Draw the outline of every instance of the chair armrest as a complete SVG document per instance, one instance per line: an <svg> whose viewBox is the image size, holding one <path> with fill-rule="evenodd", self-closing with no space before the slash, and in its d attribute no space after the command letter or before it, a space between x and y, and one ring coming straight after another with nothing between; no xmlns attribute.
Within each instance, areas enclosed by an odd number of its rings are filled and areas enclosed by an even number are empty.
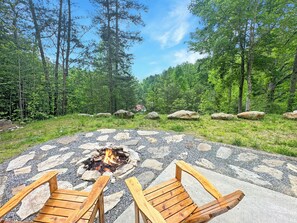
<svg viewBox="0 0 297 223"><path fill-rule="evenodd" d="M183 161L177 161L176 166L177 170L176 171L176 178L179 180L181 180L181 172L183 171L189 174L199 181L199 182L209 194L210 194L216 199L218 199L223 196L221 194L202 174L201 174L195 169L190 165Z"/></svg>
<svg viewBox="0 0 297 223"><path fill-rule="evenodd" d="M81 206L79 209L75 210L73 214L68 217L65 222L72 223L74 223L80 220L86 213L96 202L99 198L99 197L103 192L103 190L106 186L110 179L110 177L108 176L102 176L97 179L98 180L94 183L93 187L86 200Z"/></svg>
<svg viewBox="0 0 297 223"><path fill-rule="evenodd" d="M150 222L155 223L166 223L166 222L159 212L148 202L146 200L143 194L142 188L139 182L136 178L137 177L132 177L125 180L126 184L130 191L136 204L142 213L148 218Z"/></svg>
<svg viewBox="0 0 297 223"><path fill-rule="evenodd" d="M52 171L47 173L46 174L31 184L27 186L24 188L13 197L5 204L0 208L0 218L1 218L20 203L24 197L25 197L35 189L44 184L53 180L55 183L56 181L56 175L59 173L56 171ZM50 188L51 190L57 187L51 185Z"/></svg>

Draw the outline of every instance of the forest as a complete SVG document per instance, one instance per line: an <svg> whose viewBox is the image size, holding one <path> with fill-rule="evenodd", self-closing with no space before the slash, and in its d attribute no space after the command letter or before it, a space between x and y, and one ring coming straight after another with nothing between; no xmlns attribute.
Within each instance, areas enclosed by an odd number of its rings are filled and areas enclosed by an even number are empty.
<svg viewBox="0 0 297 223"><path fill-rule="evenodd" d="M148 111L167 113L182 109L192 110L204 114L219 112L237 113L244 111L256 110L279 114L297 109L296 83L297 79L297 1L279 0L225 0L221 1L211 0L192 0L188 9L199 21L186 44L190 50L208 56L193 63L185 63L166 69L161 73L150 76L141 81L136 79L131 70L134 57L130 50L133 45L142 43L141 29L145 25L141 15L150 9L140 0L90 0L97 13L91 16L92 26L96 28L97 38L86 42L84 38L91 28L82 24L80 18L73 14L74 5L72 0L2 0L0 4L0 118L23 121L46 119L51 117L74 113L88 113L109 112L113 113L119 109L132 110L136 104L144 104Z"/></svg>

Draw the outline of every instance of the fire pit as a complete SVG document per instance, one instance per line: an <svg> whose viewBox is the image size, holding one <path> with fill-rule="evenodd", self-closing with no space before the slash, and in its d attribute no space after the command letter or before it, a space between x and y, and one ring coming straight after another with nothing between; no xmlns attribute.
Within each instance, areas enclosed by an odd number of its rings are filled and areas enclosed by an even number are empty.
<svg viewBox="0 0 297 223"><path fill-rule="evenodd" d="M96 170L100 172L102 174L105 172L114 172L120 167L129 162L129 158L130 154L129 153L124 151L123 147L116 147L114 148L104 148L100 150L98 150L92 154L92 157L91 157L82 163L85 165L86 170Z"/></svg>
<svg viewBox="0 0 297 223"><path fill-rule="evenodd" d="M135 166L137 166L137 162L141 160L140 159L138 153L133 150L128 148L125 146L105 146L94 151L89 155L78 163L82 164L77 171L77 175L82 177L82 180L93 181L101 175L107 175L111 176L113 182L117 178L122 178L134 170Z"/></svg>

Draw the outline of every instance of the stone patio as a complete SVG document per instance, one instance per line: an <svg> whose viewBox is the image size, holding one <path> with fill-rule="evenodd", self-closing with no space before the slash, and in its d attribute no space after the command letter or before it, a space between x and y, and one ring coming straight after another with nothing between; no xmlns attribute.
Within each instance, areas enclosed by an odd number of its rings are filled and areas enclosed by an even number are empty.
<svg viewBox="0 0 297 223"><path fill-rule="evenodd" d="M246 184L246 182L265 190L269 189L278 192L279 196L289 197L297 203L297 159L279 155L275 155L250 149L203 141L192 136L173 132L133 130L100 129L94 132L83 133L56 139L40 145L34 146L18 156L6 161L0 165L0 203L4 203L23 187L49 171L55 170L59 171L58 179L60 187L74 188L78 190L90 190L94 182L84 182L77 172L81 162L99 147L110 145L123 145L139 154L139 160L135 168L131 168L120 178L113 178L105 192L106 214L106 223L114 222L133 201L125 185L124 180L129 177L136 176L140 181L143 187L147 187L176 159L183 159L187 162L213 171L208 171L206 177L212 173L219 174L236 179ZM28 206L25 202L13 212L6 216L16 219L22 219L28 216L38 209L37 204L42 203L47 197L46 191L38 193L38 202L24 211L24 207ZM31 199L37 196L33 193ZM241 189L245 192L245 188Z"/></svg>

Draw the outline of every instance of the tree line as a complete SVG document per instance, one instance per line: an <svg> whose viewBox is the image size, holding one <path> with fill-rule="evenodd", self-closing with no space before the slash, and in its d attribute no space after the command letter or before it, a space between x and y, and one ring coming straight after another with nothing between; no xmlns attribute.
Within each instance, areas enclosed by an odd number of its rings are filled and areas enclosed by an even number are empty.
<svg viewBox="0 0 297 223"><path fill-rule="evenodd" d="M170 68L159 75L153 76L145 79L142 84L143 98L149 109L155 110L166 113L179 109L190 109L206 113L223 111L235 113L244 111L257 110L265 111L269 113L280 113L297 109L297 96L296 92L297 72L297 12L296 1L278 0L226 0L222 1L204 0L193 0L188 9L199 18L199 23L195 32L191 34L191 39L188 43L190 49L196 52L207 54L207 58L197 61L195 65L187 64L181 65L174 68Z"/></svg>
<svg viewBox="0 0 297 223"><path fill-rule="evenodd" d="M161 73L147 78L140 82L132 75L133 56L129 51L130 47L142 40L139 30L144 24L140 14L148 9L139 0L91 0L95 10L92 16L86 16L92 20L91 25L85 25L81 22L82 18L73 13L76 6L71 0L2 0L0 4L0 118L7 118L17 120L40 119L77 112L91 113L102 112L113 112L119 109L131 109L137 103L142 103L150 110L167 113L182 109L194 110L203 113L210 113L220 111L234 113L251 110L259 110L271 113L280 113L297 109L296 87L297 77L297 9L295 1L281 0L226 0L222 1L204 0L192 0L189 6L190 12L200 20L187 45L191 51L208 55L194 64L186 63L167 69ZM84 38L89 35L91 29L96 31L95 39Z"/></svg>
<svg viewBox="0 0 297 223"><path fill-rule="evenodd" d="M142 40L140 33L135 27L144 25L140 11L147 11L146 7L135 0L91 0L96 12L91 16L79 17L73 13L73 8L78 7L70 0L59 0L55 1L39 0L2 0L0 4L0 111L0 117L23 120L30 119L42 119L58 115L62 115L73 112L92 112L106 111L113 112L119 108L128 108L135 103L136 80L131 73L131 67L133 56L129 53L129 49L133 44ZM97 36L89 42L84 36L89 35L91 29L96 30ZM92 19L91 25L83 25L82 19Z"/></svg>

